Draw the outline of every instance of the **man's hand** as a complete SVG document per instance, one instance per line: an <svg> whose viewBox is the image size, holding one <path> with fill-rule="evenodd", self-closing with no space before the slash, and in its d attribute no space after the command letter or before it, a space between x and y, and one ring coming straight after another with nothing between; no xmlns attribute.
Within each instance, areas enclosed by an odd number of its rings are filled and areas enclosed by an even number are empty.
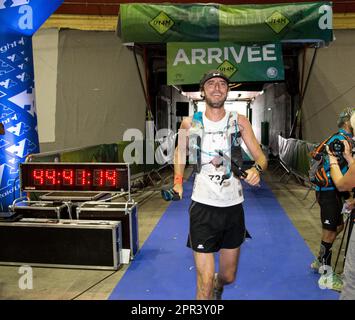
<svg viewBox="0 0 355 320"><path fill-rule="evenodd" d="M352 147L348 141L347 140L343 140L344 148L344 154L343 152L344 157L348 163L348 165L352 165L350 164L354 161L352 155Z"/></svg>
<svg viewBox="0 0 355 320"><path fill-rule="evenodd" d="M250 185L253 186L260 186L260 175L256 168L254 167L251 168L246 170L247 176L244 180L246 182Z"/></svg>
<svg viewBox="0 0 355 320"><path fill-rule="evenodd" d="M180 184L175 184L173 188L173 190L179 194L180 198L181 199L182 199L183 191L183 186Z"/></svg>
<svg viewBox="0 0 355 320"><path fill-rule="evenodd" d="M331 164L335 164L338 163L337 157L331 152L328 145L325 145L326 151L328 155L329 159L329 163Z"/></svg>
<svg viewBox="0 0 355 320"><path fill-rule="evenodd" d="M352 150L351 146L347 140L343 140L340 142L344 144L344 150L343 155L349 166L353 163L354 160L352 156ZM327 144L325 147L329 157L329 162L332 163L338 163L338 159L337 158L330 150L329 146Z"/></svg>

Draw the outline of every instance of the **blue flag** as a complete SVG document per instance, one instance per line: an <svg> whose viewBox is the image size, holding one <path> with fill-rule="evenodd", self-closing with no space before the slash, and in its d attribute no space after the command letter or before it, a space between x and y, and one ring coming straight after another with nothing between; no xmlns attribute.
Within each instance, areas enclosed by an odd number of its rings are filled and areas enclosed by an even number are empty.
<svg viewBox="0 0 355 320"><path fill-rule="evenodd" d="M5 134L0 136L0 210L6 211L15 198L20 197L19 172L19 163L23 162L28 155L39 152L39 146L35 97L32 41L32 36L52 13L59 7L63 0L0 0L0 121L4 126Z"/></svg>

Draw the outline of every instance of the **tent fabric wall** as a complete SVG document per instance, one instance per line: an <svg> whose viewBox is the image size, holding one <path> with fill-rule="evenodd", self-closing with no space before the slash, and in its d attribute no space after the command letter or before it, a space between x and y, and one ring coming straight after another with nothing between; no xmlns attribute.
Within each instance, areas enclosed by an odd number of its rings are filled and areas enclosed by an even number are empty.
<svg viewBox="0 0 355 320"><path fill-rule="evenodd" d="M57 78L58 50L58 43L59 31L56 29L40 29L33 37L33 48L34 66L36 89L36 99L39 142L42 143L51 143L55 142L55 120L56 100Z"/></svg>
<svg viewBox="0 0 355 320"><path fill-rule="evenodd" d="M124 46L114 32L105 32L70 30L63 29L59 31L58 61L56 91L55 123L52 123L52 131L55 127L55 141L48 143L41 143L41 152L88 146L105 143L112 143L122 140L124 131L129 128L136 128L144 133L145 113L146 105L134 57L133 52ZM36 86L38 91L45 91L47 86L45 78L38 80ZM144 69L142 59L138 56L139 66L142 74L144 75ZM39 108L40 112L46 107L45 101ZM38 63L35 68L44 68L44 64ZM47 141L45 137L40 138L42 142ZM48 119L49 124L52 119Z"/></svg>
<svg viewBox="0 0 355 320"><path fill-rule="evenodd" d="M259 142L261 142L261 123L265 121L269 122L269 152L276 156L278 152L278 135L287 136L288 134L289 119L291 112L291 99L284 83L274 83L264 85L264 92L262 95L258 95L255 100L251 103L252 113L252 123L255 134Z"/></svg>
<svg viewBox="0 0 355 320"><path fill-rule="evenodd" d="M302 139L316 143L321 141L331 134L337 131L336 121L339 113L346 107L355 105L355 37L355 30L336 30L335 34L336 40L327 48L319 49L309 82L309 86L306 93L303 108L302 129ZM307 63L306 70L308 70L312 56L313 50L309 49L307 53ZM302 64L300 60L300 68ZM300 58L302 61L302 54Z"/></svg>
<svg viewBox="0 0 355 320"><path fill-rule="evenodd" d="M96 146L86 147L78 150L72 151L63 152L61 155L61 162L118 162L118 149L117 144L102 144Z"/></svg>

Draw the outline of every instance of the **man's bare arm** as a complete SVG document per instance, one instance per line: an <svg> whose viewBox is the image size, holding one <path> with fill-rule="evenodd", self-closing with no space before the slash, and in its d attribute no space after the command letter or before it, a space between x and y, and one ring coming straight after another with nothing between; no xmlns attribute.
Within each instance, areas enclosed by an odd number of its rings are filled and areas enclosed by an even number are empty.
<svg viewBox="0 0 355 320"><path fill-rule="evenodd" d="M187 117L183 119L180 127L178 137L178 144L176 148L175 147L174 158L174 190L179 193L180 197L182 198L183 189L182 185L182 181L186 164L186 157L188 150L188 132L191 125L192 119L191 117Z"/></svg>
<svg viewBox="0 0 355 320"><path fill-rule="evenodd" d="M331 177L334 183L339 191L350 191L355 185L355 164L353 163L349 168L347 172L343 177L343 175L338 165L334 166L333 165L330 167L330 171Z"/></svg>
<svg viewBox="0 0 355 320"><path fill-rule="evenodd" d="M243 141L244 141L248 149L251 153L256 163L261 166L263 170L267 170L267 160L263 152L257 139L256 138L251 125L248 119L243 115L239 115L238 118L238 125L239 125Z"/></svg>
<svg viewBox="0 0 355 320"><path fill-rule="evenodd" d="M267 168L267 160L263 152L257 139L256 138L251 125L249 121L246 117L242 115L238 115L238 125L240 129L242 138L247 147L254 159L256 165L259 165L264 172ZM252 185L256 185L260 182L259 172L253 167L247 170L248 176L245 181Z"/></svg>

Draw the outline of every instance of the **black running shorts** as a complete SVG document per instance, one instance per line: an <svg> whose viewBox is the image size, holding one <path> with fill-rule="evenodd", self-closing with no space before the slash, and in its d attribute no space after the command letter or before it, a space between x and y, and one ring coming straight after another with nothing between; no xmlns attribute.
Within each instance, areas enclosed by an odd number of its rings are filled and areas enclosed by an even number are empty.
<svg viewBox="0 0 355 320"><path fill-rule="evenodd" d="M189 209L190 221L190 231L187 243L187 246L197 252L210 253L219 251L219 249L231 249L238 248L244 241L246 233L244 218L244 213L242 204L229 207L216 207L207 205L192 201Z"/></svg>
<svg viewBox="0 0 355 320"><path fill-rule="evenodd" d="M316 191L316 197L317 201L320 207L320 215L323 229L331 231L336 231L339 225L343 224L342 208L343 206L342 195L339 191L335 190L329 190L325 191Z"/></svg>

